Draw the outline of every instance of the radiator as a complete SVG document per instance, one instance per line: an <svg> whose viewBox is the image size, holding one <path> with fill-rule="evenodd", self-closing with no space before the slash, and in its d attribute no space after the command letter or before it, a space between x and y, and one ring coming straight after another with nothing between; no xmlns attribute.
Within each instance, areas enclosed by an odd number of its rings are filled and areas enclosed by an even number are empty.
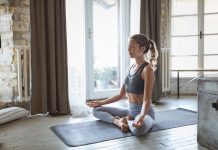
<svg viewBox="0 0 218 150"><path fill-rule="evenodd" d="M170 90L170 64L169 66L170 62L170 58L169 49L167 48L162 48L161 51L161 59L162 75L162 91L163 93L171 91Z"/></svg>
<svg viewBox="0 0 218 150"><path fill-rule="evenodd" d="M16 100L18 100L20 102L25 102L29 101L30 93L30 87L31 87L30 83L31 79L30 81L31 74L30 67L30 48L29 46L24 47L22 46L23 47L18 47L16 48L17 56L17 64L18 82L18 96Z"/></svg>

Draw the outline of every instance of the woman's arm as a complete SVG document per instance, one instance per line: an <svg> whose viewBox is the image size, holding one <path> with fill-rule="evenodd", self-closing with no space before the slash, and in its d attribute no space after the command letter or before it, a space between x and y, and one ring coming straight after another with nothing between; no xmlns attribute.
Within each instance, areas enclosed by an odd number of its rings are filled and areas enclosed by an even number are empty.
<svg viewBox="0 0 218 150"><path fill-rule="evenodd" d="M93 101L88 103L89 106L94 107L100 106L103 105L112 103L117 101L121 99L125 96L126 92L125 91L125 86L123 85L120 90L120 93L119 94L104 100L100 101Z"/></svg>
<svg viewBox="0 0 218 150"><path fill-rule="evenodd" d="M149 65L147 66L143 69L142 76L143 80L144 78L144 94L142 107L140 116L138 120L135 124L136 127L140 127L143 123L143 121L151 106L152 102L151 100L153 87L154 81L154 73L153 68Z"/></svg>
<svg viewBox="0 0 218 150"><path fill-rule="evenodd" d="M151 106L152 102L151 98L152 96L153 87L154 83L154 73L153 68L149 65L143 69L142 76L144 80L144 91L143 104L141 112L141 116L144 117L145 117L149 110Z"/></svg>

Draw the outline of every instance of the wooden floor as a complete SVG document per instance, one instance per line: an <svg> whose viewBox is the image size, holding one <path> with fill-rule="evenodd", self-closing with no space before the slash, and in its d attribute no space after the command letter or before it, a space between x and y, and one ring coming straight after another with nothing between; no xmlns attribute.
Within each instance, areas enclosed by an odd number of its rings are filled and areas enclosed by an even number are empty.
<svg viewBox="0 0 218 150"><path fill-rule="evenodd" d="M130 150L194 150L206 150L206 149L197 144L197 125L193 125L155 132L149 133L148 135L141 137L130 137L124 138L93 144L77 147L68 147L55 135L53 133L49 128L54 125L70 123L75 122L80 122L94 119L92 115L81 118L72 118L72 116L50 117L31 117L31 118L14 121L0 126L0 150L81 150L93 150L100 149L123 150L121 149ZM157 104L154 107L156 111L159 111L177 108L180 107L189 109L193 110L197 110L197 101L196 97L182 97L178 99L171 97L165 97Z"/></svg>

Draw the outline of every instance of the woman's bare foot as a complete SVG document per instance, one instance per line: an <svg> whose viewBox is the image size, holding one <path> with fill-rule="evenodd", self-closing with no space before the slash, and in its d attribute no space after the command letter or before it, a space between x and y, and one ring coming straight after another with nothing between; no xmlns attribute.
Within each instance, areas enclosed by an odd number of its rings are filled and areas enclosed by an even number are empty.
<svg viewBox="0 0 218 150"><path fill-rule="evenodd" d="M129 129L126 118L125 117L121 118L116 116L113 120L113 124L114 124L120 128L122 130L120 131L127 132L129 131Z"/></svg>
<svg viewBox="0 0 218 150"><path fill-rule="evenodd" d="M129 115L125 117L127 121L128 120L133 120L133 117Z"/></svg>

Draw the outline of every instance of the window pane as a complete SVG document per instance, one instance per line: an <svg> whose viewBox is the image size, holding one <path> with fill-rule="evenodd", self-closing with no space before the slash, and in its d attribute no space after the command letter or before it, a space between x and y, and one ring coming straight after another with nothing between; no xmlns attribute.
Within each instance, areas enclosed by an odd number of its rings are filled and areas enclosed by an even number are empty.
<svg viewBox="0 0 218 150"><path fill-rule="evenodd" d="M198 53L198 37L193 36L191 37L172 37L171 40L171 55L197 55Z"/></svg>
<svg viewBox="0 0 218 150"><path fill-rule="evenodd" d="M204 36L204 54L218 54L218 43L217 45L218 39L218 35L208 35Z"/></svg>
<svg viewBox="0 0 218 150"><path fill-rule="evenodd" d="M218 69L218 60L217 62L218 58L218 55L213 55L215 56L204 56L204 69Z"/></svg>
<svg viewBox="0 0 218 150"><path fill-rule="evenodd" d="M93 31L94 29L93 36L94 58L94 68L95 90L99 90L112 89L120 87L119 78L120 80L119 73L119 60L118 39L118 5L117 0L114 0L113 3L101 3L101 1L94 1L93 4Z"/></svg>
<svg viewBox="0 0 218 150"><path fill-rule="evenodd" d="M185 56L183 57L171 57L171 69L197 69L197 56Z"/></svg>
<svg viewBox="0 0 218 150"><path fill-rule="evenodd" d="M198 33L198 21L197 16L187 16L185 17L172 17L172 21L171 30L172 35L197 35Z"/></svg>
<svg viewBox="0 0 218 150"><path fill-rule="evenodd" d="M193 14L197 14L197 0L172 0L172 15L180 15Z"/></svg>
<svg viewBox="0 0 218 150"><path fill-rule="evenodd" d="M218 6L217 8L218 4L218 0L204 0L205 2L205 13L211 13L218 12Z"/></svg>
<svg viewBox="0 0 218 150"><path fill-rule="evenodd" d="M205 34L216 33L218 33L218 14L208 14L210 15L205 15L205 16L204 20L205 18L204 25L204 30Z"/></svg>
<svg viewBox="0 0 218 150"><path fill-rule="evenodd" d="M139 30L140 26L140 6L141 0L131 0L130 11L130 35L131 35L135 34L140 33L140 28Z"/></svg>
<svg viewBox="0 0 218 150"><path fill-rule="evenodd" d="M198 65L197 64L197 56L187 56L185 57L171 57L171 69L181 70L184 69L197 69ZM182 77L192 77L197 75L197 73L195 72L181 72L180 75ZM172 72L172 74L171 74L173 77L177 76L176 72Z"/></svg>

